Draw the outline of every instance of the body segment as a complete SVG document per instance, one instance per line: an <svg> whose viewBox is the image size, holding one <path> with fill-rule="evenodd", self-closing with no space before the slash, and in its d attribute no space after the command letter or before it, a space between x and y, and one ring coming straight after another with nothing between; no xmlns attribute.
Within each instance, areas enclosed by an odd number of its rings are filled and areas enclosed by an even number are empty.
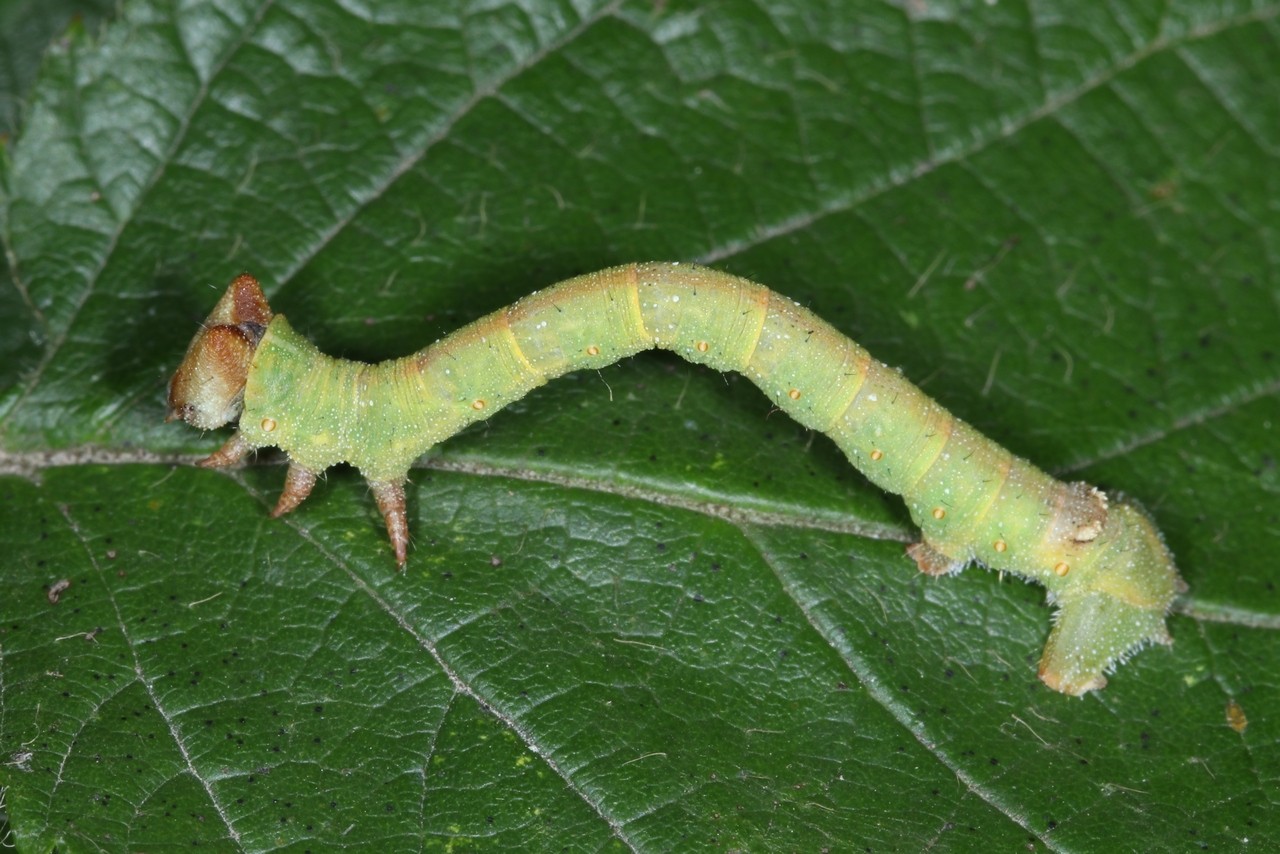
<svg viewBox="0 0 1280 854"><path fill-rule="evenodd" d="M388 527L399 564L405 563L408 537L403 488L411 463L430 448L569 370L603 367L647 348L669 349L694 362L745 374L775 405L807 427L826 433L872 482L903 497L923 536L907 550L921 570L934 575L957 571L972 561L1042 582L1060 610L1040 668L1041 679L1055 689L1076 695L1105 685L1104 671L1147 642L1169 642L1163 618L1182 581L1150 520L1130 502L1112 502L1087 484L1060 482L987 439L827 323L794 302L754 282L693 265L654 263L629 265L567 280L476 321L413 355L372 366L325 356L270 310L252 278L238 278L195 340L170 389L170 414L207 429L239 416L239 432L204 464L226 466L258 447L278 446L290 456L290 471L276 514L296 508L324 469L341 461L355 465L369 481Z"/></svg>

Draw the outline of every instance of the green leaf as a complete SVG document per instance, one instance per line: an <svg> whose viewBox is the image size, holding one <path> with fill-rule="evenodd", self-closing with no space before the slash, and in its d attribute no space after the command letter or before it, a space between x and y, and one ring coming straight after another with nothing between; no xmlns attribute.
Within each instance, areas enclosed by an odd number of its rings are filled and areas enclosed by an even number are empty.
<svg viewBox="0 0 1280 854"><path fill-rule="evenodd" d="M105 0L0 0L0 74L0 139L9 135L19 126L28 90L34 82L45 48L52 39L60 38L70 26L81 26L93 31L114 8L114 4Z"/></svg>
<svg viewBox="0 0 1280 854"><path fill-rule="evenodd" d="M1280 168L1280 4L1077 4L562 2L126 2L99 37L77 27L53 43L1 165L0 231L10 274L0 300L0 780L13 839L23 851L146 850L199 843L220 850L473 848L555 850L1056 849L1277 847L1280 501L1280 280ZM751 277L810 306L987 434L1053 472L1135 495L1154 513L1191 588L1170 620L1175 646L1142 652L1082 702L1049 692L1034 677L1050 614L1041 590L976 570L937 581L920 577L901 549L913 534L900 502L869 487L827 440L784 419L749 385L656 353L556 382L431 453L412 477L410 565L397 575L376 509L356 473L337 469L291 517L266 518L284 477L277 457L226 475L188 465L224 439L163 422L165 381L227 280L252 270L279 310L329 352L371 360L403 354L527 292L588 269L645 258L696 260Z"/></svg>

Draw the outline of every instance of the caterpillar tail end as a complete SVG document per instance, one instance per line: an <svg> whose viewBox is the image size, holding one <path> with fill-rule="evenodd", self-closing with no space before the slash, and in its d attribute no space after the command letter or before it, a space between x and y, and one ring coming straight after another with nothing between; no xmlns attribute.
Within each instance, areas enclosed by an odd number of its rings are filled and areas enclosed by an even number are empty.
<svg viewBox="0 0 1280 854"><path fill-rule="evenodd" d="M1078 583L1058 591L1053 598L1059 609L1039 667L1039 677L1048 687L1076 697L1107 686L1106 673L1150 643L1171 644L1172 640L1164 621L1174 597L1187 589L1178 573L1172 557L1150 519L1131 502L1116 501L1111 507L1107 521L1097 541L1102 550L1090 573L1081 573Z"/></svg>

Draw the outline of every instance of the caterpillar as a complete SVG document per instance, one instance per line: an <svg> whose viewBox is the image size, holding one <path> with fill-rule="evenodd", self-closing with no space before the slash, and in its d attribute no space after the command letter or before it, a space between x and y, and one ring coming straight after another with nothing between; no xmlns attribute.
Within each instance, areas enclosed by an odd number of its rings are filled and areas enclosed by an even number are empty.
<svg viewBox="0 0 1280 854"><path fill-rule="evenodd" d="M169 386L168 417L207 431L238 421L237 432L199 466L231 466L256 449L278 446L290 459L283 491L271 515L277 517L298 508L325 469L341 462L353 464L368 481L387 529L398 567L404 568L409 540L404 485L413 460L470 424L488 417L552 378L580 368L600 368L651 347L670 350L695 363L744 374L803 426L826 433L873 484L902 496L921 537L905 551L931 577L954 573L973 563L1042 583L1056 612L1038 674L1054 690L1077 696L1106 686L1106 673L1148 643L1172 644L1164 621L1172 599L1187 588L1151 519L1133 502L1080 482L1062 483L978 433L847 337L797 303L746 279L687 263L645 263L622 266L566 280L469 324L413 355L373 365L327 357L271 309L257 281L248 274L236 277L196 335Z"/></svg>

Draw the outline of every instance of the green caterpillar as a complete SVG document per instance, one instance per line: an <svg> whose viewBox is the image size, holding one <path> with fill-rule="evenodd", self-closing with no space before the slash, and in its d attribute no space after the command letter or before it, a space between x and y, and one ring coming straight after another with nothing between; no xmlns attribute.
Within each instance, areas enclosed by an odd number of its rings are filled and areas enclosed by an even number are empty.
<svg viewBox="0 0 1280 854"><path fill-rule="evenodd" d="M1103 673L1149 642L1172 643L1164 619L1175 594L1186 589L1152 521L1132 502L1111 499L1086 483L1061 483L981 435L855 343L798 304L748 280L690 264L632 264L570 279L488 315L408 357L371 365L326 357L271 310L257 282L248 274L235 279L193 341L169 388L169 417L208 430L239 420L239 430L201 466L229 466L259 447L278 446L290 457L285 487L272 516L296 509L328 466L350 462L369 480L400 567L406 562L408 535L404 487L411 464L425 451L559 375L581 368L600 368L649 348L669 349L694 362L745 374L799 423L827 434L872 482L903 497L923 536L906 551L930 576L956 572L971 562L1037 580L1059 610L1039 667L1040 679L1056 690L1077 696L1107 684Z"/></svg>

